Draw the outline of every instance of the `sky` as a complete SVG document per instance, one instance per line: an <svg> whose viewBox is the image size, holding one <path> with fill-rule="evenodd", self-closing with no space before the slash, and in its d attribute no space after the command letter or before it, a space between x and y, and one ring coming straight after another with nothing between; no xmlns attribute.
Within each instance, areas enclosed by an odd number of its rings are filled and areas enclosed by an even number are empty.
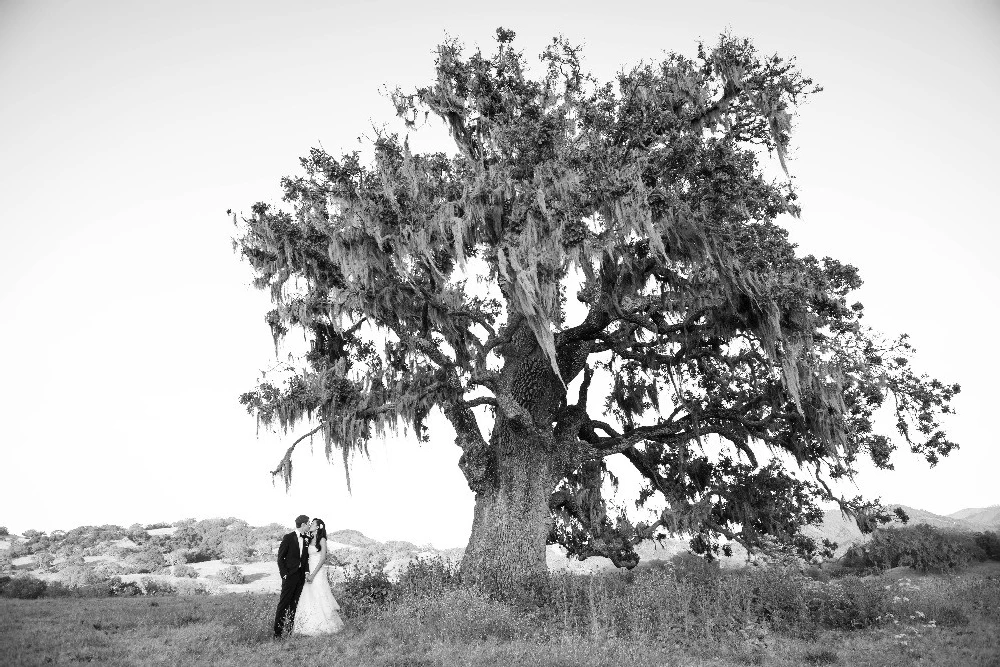
<svg viewBox="0 0 1000 667"><path fill-rule="evenodd" d="M465 546L474 501L456 464L460 453L445 420L435 418L427 445L402 436L370 443L370 457L352 461L352 493L347 493L342 462L327 463L320 445L297 452L290 492L268 474L305 424L287 435L260 431L236 400L275 359L264 318L268 297L250 287L251 271L232 250L233 224L226 210L247 211L255 201L280 202L279 178L299 172L298 158L318 144L333 152L363 148L357 138L394 119L384 86L412 88L432 80L434 47L448 35L490 51L496 27L513 29L530 60L558 33L584 46L585 66L601 79L672 50L693 55L699 39L711 42L723 31L752 38L762 52L796 56L800 68L826 89L799 110L789 166L799 192L803 216L787 226L803 252L832 256L860 267L868 323L889 334L908 332L918 350L917 369L964 387L945 426L962 449L932 469L902 449L891 474L863 468L855 491L939 513L1000 503L1000 446L994 425L1000 283L997 207L1000 88L1000 3L970 1L807 2L527 2L489 3L178 1L173 2L0 0L0 347L3 357L0 385L0 522L13 532L228 516L289 525L300 512L324 518L331 529L356 528L377 539L401 539L442 547Z"/></svg>

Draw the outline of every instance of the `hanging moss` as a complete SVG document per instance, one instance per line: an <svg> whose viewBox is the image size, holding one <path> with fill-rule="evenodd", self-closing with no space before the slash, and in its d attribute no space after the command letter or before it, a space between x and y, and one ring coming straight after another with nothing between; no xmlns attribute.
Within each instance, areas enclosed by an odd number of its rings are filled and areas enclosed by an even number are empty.
<svg viewBox="0 0 1000 667"><path fill-rule="evenodd" d="M420 118L437 117L450 129L455 154L411 152L406 136L377 131L370 164L353 152L337 157L315 148L302 160L303 174L281 181L290 211L255 204L234 244L254 270L254 286L269 290L275 308L266 317L276 344L294 328L303 331L310 351L284 367L285 383L268 378L240 399L260 422L287 430L311 420L328 456L364 453L369 440L401 428L426 439L425 418L440 407L453 425L469 484L482 498L504 481L503 450L544 452L553 471L553 537L581 556L603 554L633 565L634 544L666 531L695 533L699 550L715 554L719 537L757 547L771 540L802 546L797 529L817 518L816 501L834 499L861 517L882 517L880 506L835 496L827 481L852 475L859 455L887 468L895 443L874 430L874 413L890 397L896 407L899 436L932 464L955 448L938 423L959 387L915 374L908 360L913 350L904 339L885 339L861 326L861 306L848 306L848 295L861 284L855 269L834 260L798 256L778 220L792 222L799 209L791 182L765 179L761 163L769 153L785 169L793 111L817 87L787 59L759 56L750 42L724 35L714 46L699 45L695 58L675 54L624 71L611 82L597 81L582 69L579 48L557 38L542 55L542 71L534 77L508 31L499 31L496 53L466 55L455 39L440 45L430 86L391 94L396 112L413 132ZM610 456L624 457L643 478L640 501L658 499L667 506L657 519L636 526L606 506L601 492ZM610 393L587 403L587 388L597 372ZM568 319L566 301L576 298L588 308L583 322ZM275 471L289 484L295 441ZM566 389L582 372L587 379L575 404ZM484 438L478 420L505 431ZM722 443L715 458L705 455L708 441ZM787 471L781 457L790 457L799 470Z"/></svg>

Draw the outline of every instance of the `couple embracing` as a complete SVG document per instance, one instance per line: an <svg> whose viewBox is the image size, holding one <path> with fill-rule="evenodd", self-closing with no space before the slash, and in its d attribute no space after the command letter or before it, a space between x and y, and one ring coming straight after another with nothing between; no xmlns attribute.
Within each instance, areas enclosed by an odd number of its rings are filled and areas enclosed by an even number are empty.
<svg viewBox="0 0 1000 667"><path fill-rule="evenodd" d="M285 634L287 622L291 621L293 635L320 635L336 633L343 629L344 623L338 613L339 605L335 599L324 567L328 551L325 524L322 519L301 515L295 519L296 530L285 535L279 547L277 559L282 584L280 597L274 623L274 636L279 639Z"/></svg>

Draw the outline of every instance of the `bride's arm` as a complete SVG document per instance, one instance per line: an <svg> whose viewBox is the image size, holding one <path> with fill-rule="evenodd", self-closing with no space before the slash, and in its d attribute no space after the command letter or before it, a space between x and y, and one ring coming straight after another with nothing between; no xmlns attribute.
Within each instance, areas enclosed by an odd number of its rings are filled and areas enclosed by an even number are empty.
<svg viewBox="0 0 1000 667"><path fill-rule="evenodd" d="M311 570L308 576L310 581L317 576L317 574L324 565L325 563L328 551L326 538L322 538L320 541L320 550L317 556L315 567Z"/></svg>

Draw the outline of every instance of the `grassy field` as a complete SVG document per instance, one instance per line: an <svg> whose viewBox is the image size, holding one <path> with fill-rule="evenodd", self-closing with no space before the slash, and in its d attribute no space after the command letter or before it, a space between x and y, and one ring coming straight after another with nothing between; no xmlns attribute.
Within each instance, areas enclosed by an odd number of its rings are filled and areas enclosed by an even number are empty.
<svg viewBox="0 0 1000 667"><path fill-rule="evenodd" d="M645 666L816 665L901 666L916 664L953 666L1000 665L1000 578L995 570L970 570L959 576L910 576L906 570L876 577L821 581L778 570L719 574L693 567L688 570L650 570L630 575L554 577L544 599L511 605L499 603L462 589L418 582L379 601L363 592L343 593L349 628L338 637L271 640L269 631L276 598L271 595L166 596L162 597L0 599L0 655L5 666L90 662L109 665L165 664L230 666L288 664L297 659L313 664L390 666L523 665L582 667L615 664Z"/></svg>

